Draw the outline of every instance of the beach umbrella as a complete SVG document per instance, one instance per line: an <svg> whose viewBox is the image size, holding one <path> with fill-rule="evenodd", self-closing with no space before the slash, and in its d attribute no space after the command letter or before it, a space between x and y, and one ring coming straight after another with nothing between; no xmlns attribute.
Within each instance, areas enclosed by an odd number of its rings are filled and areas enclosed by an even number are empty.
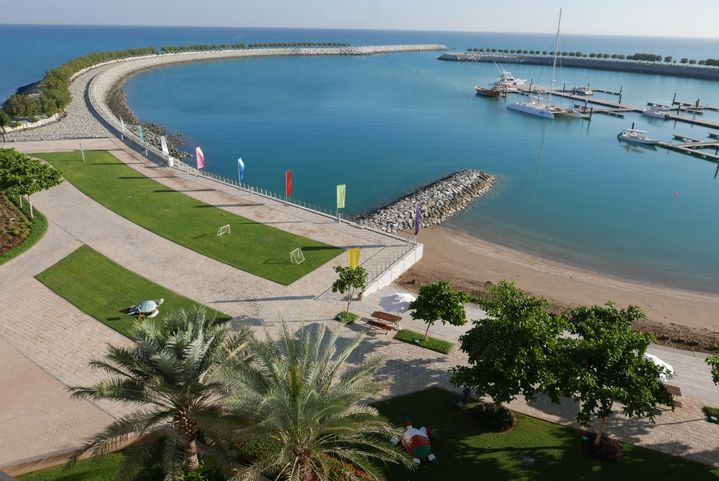
<svg viewBox="0 0 719 481"><path fill-rule="evenodd" d="M393 312L403 312L409 309L409 304L417 299L414 295L407 293L393 293L382 297L379 303L383 310Z"/></svg>
<svg viewBox="0 0 719 481"><path fill-rule="evenodd" d="M666 362L655 356L651 354L645 353L644 358L649 360L662 369L662 371L659 376L662 382L666 382L676 378L676 374L672 366Z"/></svg>

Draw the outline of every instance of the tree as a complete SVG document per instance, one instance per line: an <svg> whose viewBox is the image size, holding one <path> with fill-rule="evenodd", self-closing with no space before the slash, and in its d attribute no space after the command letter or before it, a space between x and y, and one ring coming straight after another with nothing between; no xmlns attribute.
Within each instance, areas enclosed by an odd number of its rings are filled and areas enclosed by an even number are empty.
<svg viewBox="0 0 719 481"><path fill-rule="evenodd" d="M11 120L10 116L7 113L4 109L0 108L0 132L2 133L3 137L3 141L5 141L5 128L10 124Z"/></svg>
<svg viewBox="0 0 719 481"><path fill-rule="evenodd" d="M344 294L347 293L347 304L345 312L349 312L350 305L356 293L361 291L366 287L367 279L367 271L361 266L354 267L336 266L334 271L338 274L338 278L332 283L332 292Z"/></svg>
<svg viewBox="0 0 719 481"><path fill-rule="evenodd" d="M221 380L221 371L248 362L245 348L249 339L249 330L232 331L228 323L207 316L201 307L187 311L181 310L170 313L161 321L144 319L133 328L129 336L134 343L130 347L109 346L103 360L92 361L90 366L108 372L111 377L91 387L70 387L73 397L95 400L110 400L123 402L138 406L138 410L115 421L75 452L71 462L87 451L94 456L103 454L116 448L133 436L138 438L127 451L122 472L133 472L148 462L148 453L157 448L162 450L162 466L166 479L180 479L184 471L195 471L199 468L198 443L202 441L208 447L219 445L210 431L204 429L200 421L204 416L215 417L220 411L219 399L228 392Z"/></svg>
<svg viewBox="0 0 719 481"><path fill-rule="evenodd" d="M712 355L707 357L705 361L709 366L711 370L712 379L715 384L719 386L719 352L717 352Z"/></svg>
<svg viewBox="0 0 719 481"><path fill-rule="evenodd" d="M468 297L464 292L453 290L446 281L439 280L430 284L426 284L421 286L416 300L410 303L409 308L412 319L422 319L427 325L425 333L425 341L427 340L429 328L436 322L440 321L444 324L448 323L452 325L459 326L466 323L466 314L464 304L468 301Z"/></svg>
<svg viewBox="0 0 719 481"><path fill-rule="evenodd" d="M672 63L673 59L673 57L671 56L668 56L664 57L664 62L667 63Z"/></svg>
<svg viewBox="0 0 719 481"><path fill-rule="evenodd" d="M30 207L30 218L34 216L30 196L35 193L58 185L62 180L62 173L48 164L18 152L14 149L0 149L0 188L13 195L26 196Z"/></svg>
<svg viewBox="0 0 719 481"><path fill-rule="evenodd" d="M646 417L653 421L659 405L672 405L671 396L660 381L661 367L643 356L654 337L633 330L632 322L646 318L644 314L636 305L620 310L611 302L603 306L581 307L572 310L569 316L569 331L573 337L570 348L565 351L562 387L569 396L581 402L581 408L576 421L583 425L589 425L594 417L601 420L595 441L600 444L615 402L622 403L622 413L628 417Z"/></svg>
<svg viewBox="0 0 719 481"><path fill-rule="evenodd" d="M412 463L405 453L391 446L388 439L401 433L365 401L376 396L384 386L374 381L375 372L383 365L379 357L369 358L359 365L345 368L345 363L360 344L361 337L339 344L339 331L329 332L324 325L303 327L295 333L290 333L284 324L277 343L269 337L264 341L252 337L249 347L255 361L240 365L235 370L226 372L229 377L227 384L234 386L226 402L227 408L243 421L233 432L240 446L261 442L265 448L239 473L250 477L265 474L275 479L304 481L327 480L333 466L351 466L372 474L375 470L374 462L402 464L411 468Z"/></svg>
<svg viewBox="0 0 719 481"><path fill-rule="evenodd" d="M452 368L451 382L455 385L471 387L478 393L489 395L495 404L509 403L520 394L532 401L540 391L546 394L557 403L561 392L558 373L561 369L561 353L567 341L560 336L566 327L566 320L560 317L552 318L546 311L548 303L545 299L534 297L516 288L514 284L503 281L490 288L490 299L478 302L487 313L487 318L473 321L475 326L460 338L461 350L468 354L469 366L459 366Z"/></svg>

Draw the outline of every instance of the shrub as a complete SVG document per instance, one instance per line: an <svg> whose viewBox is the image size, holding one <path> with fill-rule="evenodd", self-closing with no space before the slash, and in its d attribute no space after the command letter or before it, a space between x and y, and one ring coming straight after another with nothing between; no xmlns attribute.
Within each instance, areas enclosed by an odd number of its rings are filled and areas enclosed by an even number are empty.
<svg viewBox="0 0 719 481"><path fill-rule="evenodd" d="M492 432L506 432L516 426L516 418L511 410L498 404L488 403L481 403L472 408L474 414L482 427Z"/></svg>
<svg viewBox="0 0 719 481"><path fill-rule="evenodd" d="M359 315L352 312L346 311L342 311L335 316L335 320L336 320L346 325L350 325L354 323L354 321L358 319Z"/></svg>
<svg viewBox="0 0 719 481"><path fill-rule="evenodd" d="M707 421L715 423L719 423L719 408L715 407L705 406L702 409L702 410L706 417ZM714 418L713 420L711 419Z"/></svg>
<svg viewBox="0 0 719 481"><path fill-rule="evenodd" d="M453 348L453 343L428 336L425 341L423 334L407 329L403 329L395 334L395 339L411 344L415 345L444 354L448 354Z"/></svg>
<svg viewBox="0 0 719 481"><path fill-rule="evenodd" d="M582 449L585 454L599 461L611 463L620 463L623 459L623 448L621 444L618 440L611 438L604 434L598 444L595 444L596 432L584 432L582 435Z"/></svg>

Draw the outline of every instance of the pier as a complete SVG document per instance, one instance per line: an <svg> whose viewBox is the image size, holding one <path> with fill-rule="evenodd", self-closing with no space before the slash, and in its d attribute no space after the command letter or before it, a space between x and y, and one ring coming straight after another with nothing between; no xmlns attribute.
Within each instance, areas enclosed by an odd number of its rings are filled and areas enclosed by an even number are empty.
<svg viewBox="0 0 719 481"><path fill-rule="evenodd" d="M714 133L710 133L708 137L711 140L702 140L677 134L672 137L680 142L660 142L656 144L659 147L711 161L719 164L719 134ZM714 149L714 154L703 151L706 149Z"/></svg>

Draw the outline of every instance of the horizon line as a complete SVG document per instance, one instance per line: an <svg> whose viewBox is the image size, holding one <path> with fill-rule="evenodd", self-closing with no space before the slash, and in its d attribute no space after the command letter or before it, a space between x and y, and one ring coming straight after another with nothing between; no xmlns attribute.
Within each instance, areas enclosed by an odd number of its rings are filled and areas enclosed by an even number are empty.
<svg viewBox="0 0 719 481"><path fill-rule="evenodd" d="M249 26L227 25L159 25L144 24L140 25L122 24L65 23L0 23L0 27L5 26L76 27L112 27L151 28L186 28L209 29L251 29L284 30L325 30L346 31L411 32L486 34L539 35L554 36L555 34L550 32L490 31L456 30L428 29L400 28L356 28L334 27L301 27L279 26ZM650 35L614 34L604 34L600 33L586 34L566 32L561 36L590 37L620 37L666 39L719 40L719 37Z"/></svg>

